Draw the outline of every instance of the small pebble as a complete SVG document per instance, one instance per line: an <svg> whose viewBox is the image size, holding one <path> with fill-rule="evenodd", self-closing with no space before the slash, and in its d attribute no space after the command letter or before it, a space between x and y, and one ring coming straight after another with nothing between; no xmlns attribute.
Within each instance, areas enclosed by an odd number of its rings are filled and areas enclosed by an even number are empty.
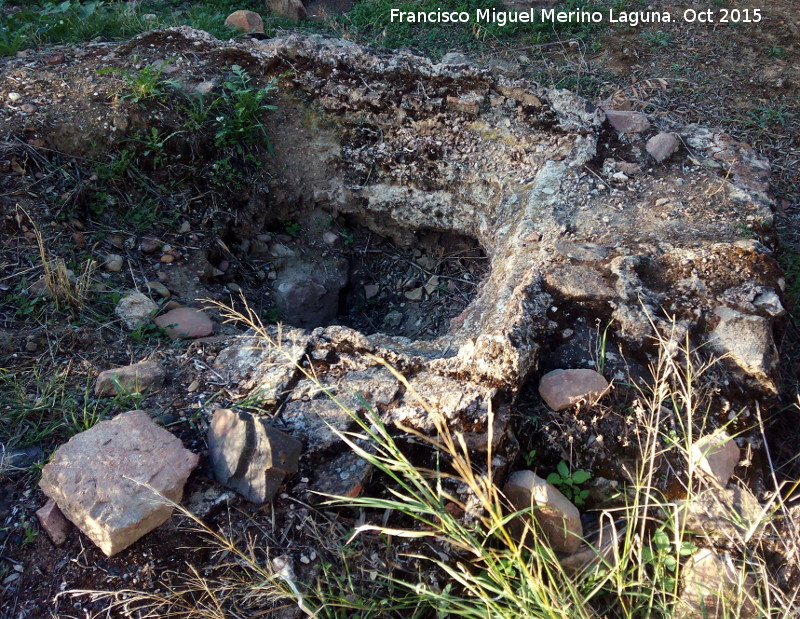
<svg viewBox="0 0 800 619"><path fill-rule="evenodd" d="M160 259L161 262L167 264L171 263L175 260L175 256L171 254L164 254Z"/></svg>
<svg viewBox="0 0 800 619"><path fill-rule="evenodd" d="M123 257L117 254L108 254L105 265L106 270L113 272L117 272L121 271L124 263Z"/></svg>
<svg viewBox="0 0 800 619"><path fill-rule="evenodd" d="M65 55L59 52L53 54L49 56L45 59L45 64L51 66L60 64L65 61Z"/></svg>
<svg viewBox="0 0 800 619"><path fill-rule="evenodd" d="M22 99L22 95L16 92L9 92L7 96L8 100L12 102L16 102Z"/></svg>
<svg viewBox="0 0 800 619"><path fill-rule="evenodd" d="M27 104L24 104L20 107L21 111L27 114L34 114L37 110L38 109L36 105L29 103L25 103Z"/></svg>
<svg viewBox="0 0 800 619"><path fill-rule="evenodd" d="M200 385L200 384L198 380L194 380L190 384L187 389L187 391L191 393L197 391Z"/></svg>

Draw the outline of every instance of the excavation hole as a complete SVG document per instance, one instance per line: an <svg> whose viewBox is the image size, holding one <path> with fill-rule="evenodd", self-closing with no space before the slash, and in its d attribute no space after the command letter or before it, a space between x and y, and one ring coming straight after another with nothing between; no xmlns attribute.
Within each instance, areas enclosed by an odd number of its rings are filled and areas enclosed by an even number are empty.
<svg viewBox="0 0 800 619"><path fill-rule="evenodd" d="M451 320L464 312L475 296L489 269L489 259L475 239L451 232L420 230L413 233L413 244L403 247L344 216L333 217L321 211L290 220L275 220L266 224L262 233L246 238L228 238L228 244L239 258L247 277L239 278L247 298L257 300L258 310L263 319L309 329L335 324L345 325L367 334L382 333L418 340L430 340L444 335L451 327ZM226 262L221 254L211 259Z"/></svg>

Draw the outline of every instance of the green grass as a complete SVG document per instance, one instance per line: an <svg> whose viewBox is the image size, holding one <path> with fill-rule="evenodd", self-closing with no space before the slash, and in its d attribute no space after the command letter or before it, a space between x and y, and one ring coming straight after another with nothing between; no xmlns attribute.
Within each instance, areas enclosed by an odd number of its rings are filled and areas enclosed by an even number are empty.
<svg viewBox="0 0 800 619"><path fill-rule="evenodd" d="M390 48L409 48L436 56L455 49L466 51L479 48L484 42L496 40L513 41L523 44L535 44L556 34L585 37L599 28L595 25L551 23L516 24L481 23L437 24L410 24L390 21L390 9L395 8L405 11L466 11L473 15L477 9L503 9L497 0L409 0L399 3L389 0L361 0L346 14L334 17L322 22L292 22L269 13L261 0L208 0L196 2L181 0L144 0L132 6L122 0L44 0L28 2L17 0L0 0L0 55L13 55L19 50L44 44L85 42L97 38L111 41L128 39L137 34L154 29L180 25L188 25L225 39L240 35L224 25L225 17L236 9L254 10L263 16L266 35L272 36L285 29L305 30L343 36L363 43ZM560 3L559 8L570 9L583 6L576 0ZM595 3L601 6L619 6L619 2L608 1Z"/></svg>
<svg viewBox="0 0 800 619"><path fill-rule="evenodd" d="M93 426L105 416L117 409L135 408L141 398L141 394L123 394L111 399L98 399L92 393L88 378L83 385L76 387L71 379L71 365L61 369L44 370L38 367L18 374L0 368L0 442L9 447L20 448L36 445L44 445L57 441L62 441Z"/></svg>

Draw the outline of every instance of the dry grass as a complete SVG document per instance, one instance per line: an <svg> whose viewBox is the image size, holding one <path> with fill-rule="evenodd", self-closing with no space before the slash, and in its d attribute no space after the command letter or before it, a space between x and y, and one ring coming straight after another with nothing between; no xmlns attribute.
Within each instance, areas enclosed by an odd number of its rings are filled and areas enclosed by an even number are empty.
<svg viewBox="0 0 800 619"><path fill-rule="evenodd" d="M687 345L677 351L669 335L657 334L660 356L652 369L655 380L632 404L641 427L640 460L622 504L598 511L605 530L602 542L589 547L589 561L566 569L531 518L521 539L511 534L511 519L536 511L535 505L516 513L493 481L491 450L483 462L473 461L462 436L450 430L440 415L419 398L436 425L436 436L427 436L407 427L398 429L429 449L437 465L431 469L414 463L394 437L396 430L386 425L374 411L363 418L350 411L357 431L338 434L347 446L377 469L384 479L387 492L355 498L329 497L329 507L361 514L364 519L345 542L330 516L314 510L303 533L321 557L316 582L302 582L294 573L292 556L275 554L269 521L260 523L260 535L242 537L241 532L213 530L183 510L213 549L218 560L211 566L189 566L179 585L158 592L69 592L109 600L109 609L139 617L200 617L265 616L290 603L308 617L549 617L669 617L681 614L682 568L703 547L711 547L729 566L732 582L716 595L719 617L738 617L748 604L759 616L796 617L798 591L781 586L767 557L777 539L785 561L798 563L798 532L778 489L754 522L728 530L723 538L706 538L687 531L681 513L707 493L716 492L695 470L690 444L708 431L708 400L700 384L712 364L696 364L697 353ZM669 498L657 489L663 455L677 451L682 457L685 498ZM228 320L247 323L269 346L280 346L246 304L243 313L221 307ZM395 548L386 562L376 562L374 548ZM381 359L371 360L386 366L412 395L410 383ZM298 367L311 381L317 378L299 363ZM679 426L679 438L662 430Z"/></svg>

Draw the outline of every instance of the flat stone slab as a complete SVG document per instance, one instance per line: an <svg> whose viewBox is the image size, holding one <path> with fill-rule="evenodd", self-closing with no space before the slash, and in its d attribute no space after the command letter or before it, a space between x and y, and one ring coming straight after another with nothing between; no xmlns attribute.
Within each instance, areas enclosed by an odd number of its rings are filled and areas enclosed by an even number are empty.
<svg viewBox="0 0 800 619"><path fill-rule="evenodd" d="M140 393L159 388L163 385L165 371L158 363L150 361L144 361L131 365L103 371L98 375L95 385L95 395L100 397L107 396L114 396L120 393L129 393L136 392Z"/></svg>
<svg viewBox="0 0 800 619"><path fill-rule="evenodd" d="M68 442L57 449L52 459L43 469L40 486L46 495L54 500L65 516L85 534L108 556L118 553L167 520L174 510L163 501L180 502L185 482L199 460L197 455L184 448L180 440L168 431L157 425L145 411L135 410L118 415L114 419L100 422L92 428L74 436Z"/></svg>

